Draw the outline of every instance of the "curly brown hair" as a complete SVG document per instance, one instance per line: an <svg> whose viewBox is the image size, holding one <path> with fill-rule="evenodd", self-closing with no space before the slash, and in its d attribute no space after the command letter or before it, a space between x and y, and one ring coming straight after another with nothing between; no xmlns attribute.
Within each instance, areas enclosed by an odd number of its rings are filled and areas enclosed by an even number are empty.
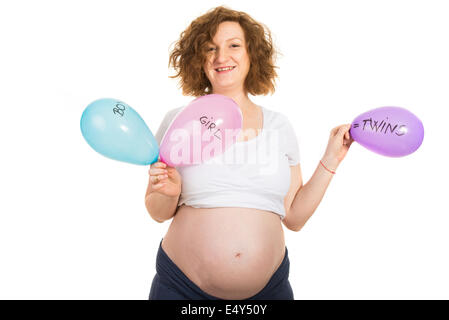
<svg viewBox="0 0 449 320"><path fill-rule="evenodd" d="M246 46L250 61L250 68L244 84L245 93L256 95L274 93L275 89L275 80L278 76L274 64L277 52L273 44L270 30L265 25L254 20L247 13L233 10L224 6L220 6L210 10L205 14L195 19L186 30L182 32L169 57L169 67L173 66L177 74L169 77L174 78L180 77L180 85L183 95L197 97L212 93L212 86L203 69L207 56L207 45L211 43L220 23L227 21L238 22L244 31Z"/></svg>

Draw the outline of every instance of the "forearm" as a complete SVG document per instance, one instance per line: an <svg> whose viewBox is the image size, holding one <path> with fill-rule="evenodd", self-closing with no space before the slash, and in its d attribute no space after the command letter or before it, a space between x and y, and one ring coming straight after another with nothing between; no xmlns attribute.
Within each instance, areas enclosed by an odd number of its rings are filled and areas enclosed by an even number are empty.
<svg viewBox="0 0 449 320"><path fill-rule="evenodd" d="M148 211L150 215L155 221L159 222L163 222L173 217L176 213L179 196L175 197L169 197L165 195L155 192L153 192L146 196L145 200L145 204Z"/></svg>
<svg viewBox="0 0 449 320"><path fill-rule="evenodd" d="M321 202L328 187L333 177L333 174L325 169L319 162L314 173L308 182L298 190L292 203L285 222L288 223L289 228L296 231L300 230L315 211ZM322 160L328 169L335 171L338 165L337 161L323 158Z"/></svg>

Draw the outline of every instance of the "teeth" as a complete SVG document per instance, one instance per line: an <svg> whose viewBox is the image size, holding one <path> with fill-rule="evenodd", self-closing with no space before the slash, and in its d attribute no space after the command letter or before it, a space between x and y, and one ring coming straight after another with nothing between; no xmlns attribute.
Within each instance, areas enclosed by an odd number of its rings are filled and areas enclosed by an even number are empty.
<svg viewBox="0 0 449 320"><path fill-rule="evenodd" d="M235 67L228 67L226 68L218 68L217 71L220 71L218 72L223 71L230 70L234 68Z"/></svg>

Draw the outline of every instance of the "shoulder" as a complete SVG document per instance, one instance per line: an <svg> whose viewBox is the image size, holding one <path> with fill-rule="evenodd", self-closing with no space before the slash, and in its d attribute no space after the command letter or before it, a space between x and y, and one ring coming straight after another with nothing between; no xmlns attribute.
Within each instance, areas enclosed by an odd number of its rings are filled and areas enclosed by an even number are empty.
<svg viewBox="0 0 449 320"><path fill-rule="evenodd" d="M264 108L266 115L267 125L264 127L269 130L273 130L279 132L283 136L287 138L287 139L282 140L283 142L294 141L298 138L297 137L295 126L287 115L282 112L268 109L269 108Z"/></svg>
<svg viewBox="0 0 449 320"><path fill-rule="evenodd" d="M156 141L160 144L165 133L175 118L176 116L184 107L182 106L183 107L179 107L171 109L166 112L164 117L155 135Z"/></svg>
<svg viewBox="0 0 449 320"><path fill-rule="evenodd" d="M273 129L278 129L283 127L287 122L288 124L288 117L283 113L279 111L273 110L272 109L261 106L263 110L265 115L265 119L267 122L267 127L269 127Z"/></svg>
<svg viewBox="0 0 449 320"><path fill-rule="evenodd" d="M165 115L162 121L161 126L164 129L168 128L178 114L184 107L182 106L183 107L179 107L168 110Z"/></svg>
<svg viewBox="0 0 449 320"><path fill-rule="evenodd" d="M164 117L164 121L168 120L169 121L173 120L173 119L184 107L182 106L180 107L174 108L167 111Z"/></svg>

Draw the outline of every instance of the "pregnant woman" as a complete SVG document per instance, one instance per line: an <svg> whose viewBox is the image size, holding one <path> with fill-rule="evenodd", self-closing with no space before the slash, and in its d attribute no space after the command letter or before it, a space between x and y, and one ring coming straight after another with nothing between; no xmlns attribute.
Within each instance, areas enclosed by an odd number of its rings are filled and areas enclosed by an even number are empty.
<svg viewBox="0 0 449 320"><path fill-rule="evenodd" d="M349 134L350 124L338 126L331 131L327 148L311 179L303 186L299 157L299 148L293 126L285 115L253 103L248 96L273 93L276 75L274 63L275 53L272 43L270 31L247 14L224 7L217 7L196 19L182 34L170 56L170 62L178 73L184 95L197 97L209 94L220 94L230 97L238 104L243 116L242 129L236 143L222 154L202 164L175 168L160 162L152 164L149 171L149 182L145 198L145 205L151 217L159 223L174 218L159 247L156 260L156 272L150 291L149 299L266 299L293 299L293 292L288 279L289 271L288 253L284 240L283 225L290 230L299 231L317 208L336 170L353 141ZM155 136L159 144L173 118L183 108L176 108L167 112ZM261 149L263 157L256 158Z"/></svg>

